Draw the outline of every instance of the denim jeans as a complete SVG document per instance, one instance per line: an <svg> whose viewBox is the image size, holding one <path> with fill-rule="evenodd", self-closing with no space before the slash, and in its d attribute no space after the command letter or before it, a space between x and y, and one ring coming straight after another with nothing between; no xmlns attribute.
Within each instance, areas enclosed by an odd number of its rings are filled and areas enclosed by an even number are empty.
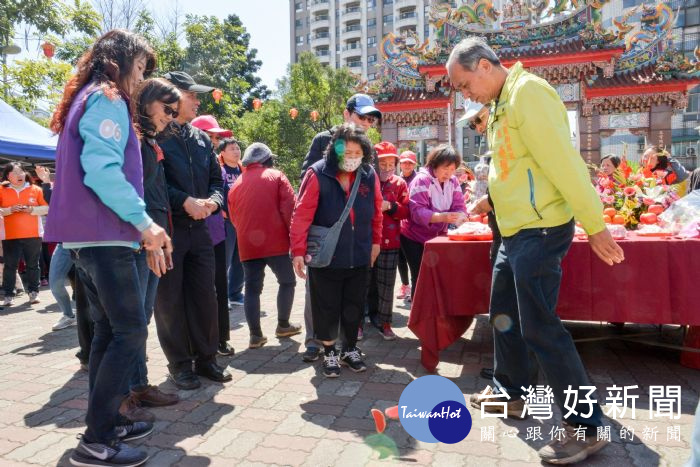
<svg viewBox="0 0 700 467"><path fill-rule="evenodd" d="M73 262L70 251L64 249L60 243L56 247L52 256L49 269L49 281L50 289L56 301L64 316L69 318L73 318L74 314L71 307L71 300L66 288L65 284L69 271L73 266Z"/></svg>
<svg viewBox="0 0 700 467"><path fill-rule="evenodd" d="M85 438L91 442L108 443L116 440L115 426L122 420L117 411L128 386L139 352L143 349L147 336L147 327L140 282L138 263L138 252L128 247L101 246L81 248L72 251L73 260L80 271L94 324L94 333L89 361L89 392Z"/></svg>
<svg viewBox="0 0 700 467"><path fill-rule="evenodd" d="M232 301L241 299L243 295L244 277L244 271L240 260L237 242L237 233L231 221L227 219L225 223L226 235L226 265L228 277L228 299Z"/></svg>
<svg viewBox="0 0 700 467"><path fill-rule="evenodd" d="M524 229L512 236L503 238L494 264L491 295L490 320L494 327L494 384L506 391L512 399L519 399L524 393L520 386L527 388L531 383L532 368L538 364L552 390L555 401L564 414L565 391L570 384L574 390L591 384L570 334L564 327L556 312L556 308L562 275L561 263L571 244L574 232L573 220L565 224L549 228ZM587 431L595 435L595 427L602 425L602 413L599 404L593 404L593 414L588 418L573 414L566 420L568 424L590 426ZM575 407L578 414L588 414L590 405L579 402ZM587 391L578 389L578 401L584 400ZM528 350L532 350L537 362L532 361ZM594 393L590 398L597 399L603 395Z"/></svg>
<svg viewBox="0 0 700 467"><path fill-rule="evenodd" d="M246 318L251 334L261 335L260 316L260 298L263 288L265 267L269 266L275 275L279 286L277 297L277 306L278 320L287 321L290 316L294 298L296 281L291 259L288 255L281 255L244 261L243 265L245 272L245 294L244 309Z"/></svg>
<svg viewBox="0 0 700 467"><path fill-rule="evenodd" d="M144 295L144 311L147 325L149 324L153 313L159 279L148 267L146 259L146 250L141 250L137 256L137 265L141 290ZM130 389L138 389L143 388L148 385L148 375L146 361L146 341L140 352L134 368L134 372L130 381Z"/></svg>

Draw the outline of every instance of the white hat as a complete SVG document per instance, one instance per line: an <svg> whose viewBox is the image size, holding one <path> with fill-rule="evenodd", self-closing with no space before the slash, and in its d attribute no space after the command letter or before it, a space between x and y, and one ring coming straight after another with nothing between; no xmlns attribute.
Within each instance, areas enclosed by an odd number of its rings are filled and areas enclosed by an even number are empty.
<svg viewBox="0 0 700 467"><path fill-rule="evenodd" d="M482 110L484 106L477 102L469 100L465 100L465 112L463 116L456 121L456 127L462 127L467 126L470 121L475 118L478 114Z"/></svg>

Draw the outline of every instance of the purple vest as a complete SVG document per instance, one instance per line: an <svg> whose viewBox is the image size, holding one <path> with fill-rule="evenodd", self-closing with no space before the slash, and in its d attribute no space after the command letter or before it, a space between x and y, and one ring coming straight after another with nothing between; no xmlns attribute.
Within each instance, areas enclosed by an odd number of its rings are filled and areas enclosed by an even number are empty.
<svg viewBox="0 0 700 467"><path fill-rule="evenodd" d="M83 180L85 175L80 159L84 143L79 133L79 123L85 111L86 103L91 94L101 89L92 83L83 87L76 95L69 110L63 130L60 134L56 152L56 174L45 231L44 240L50 242L95 242L114 241L139 242L141 238L140 232L131 224L120 219L111 209L104 205L92 190L84 185ZM139 195L143 198L143 176L142 161L139 142L132 125L129 125L129 136L125 150L124 163L122 169L128 182L132 184Z"/></svg>

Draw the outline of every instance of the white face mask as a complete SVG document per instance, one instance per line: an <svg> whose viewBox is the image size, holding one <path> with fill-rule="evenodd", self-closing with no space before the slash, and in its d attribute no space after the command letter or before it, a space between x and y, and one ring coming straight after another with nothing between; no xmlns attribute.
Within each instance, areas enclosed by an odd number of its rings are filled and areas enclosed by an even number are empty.
<svg viewBox="0 0 700 467"><path fill-rule="evenodd" d="M343 161L340 168L344 171L347 172L353 172L357 170L360 166L362 162L362 158L360 156L359 158L347 159L348 158L343 159Z"/></svg>

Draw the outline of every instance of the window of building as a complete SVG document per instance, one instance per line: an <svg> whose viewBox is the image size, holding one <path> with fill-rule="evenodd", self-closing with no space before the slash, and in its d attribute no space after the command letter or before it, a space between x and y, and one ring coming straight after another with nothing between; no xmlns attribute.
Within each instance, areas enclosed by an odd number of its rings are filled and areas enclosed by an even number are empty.
<svg viewBox="0 0 700 467"><path fill-rule="evenodd" d="M368 36L367 43L368 47L372 47L376 45L376 36L370 36L369 38Z"/></svg>
<svg viewBox="0 0 700 467"><path fill-rule="evenodd" d="M338 43L336 43L336 52L339 52L340 50L340 44Z"/></svg>
<svg viewBox="0 0 700 467"><path fill-rule="evenodd" d="M366 4L367 4L367 11L371 11L375 9L376 5L376 0L368 0Z"/></svg>
<svg viewBox="0 0 700 467"><path fill-rule="evenodd" d="M393 23L393 14L383 15L383 21L384 25L388 24L389 23Z"/></svg>
<svg viewBox="0 0 700 467"><path fill-rule="evenodd" d="M300 36L296 36L296 44L297 46L305 44L304 43L304 36L302 35Z"/></svg>
<svg viewBox="0 0 700 467"><path fill-rule="evenodd" d="M417 16L415 11L408 11L400 13L400 19L403 19L414 18Z"/></svg>
<svg viewBox="0 0 700 467"><path fill-rule="evenodd" d="M372 27L376 26L376 18L371 18L367 20L367 25L368 27Z"/></svg>
<svg viewBox="0 0 700 467"><path fill-rule="evenodd" d="M391 5L395 2L392 0L383 0L383 5Z"/></svg>
<svg viewBox="0 0 700 467"><path fill-rule="evenodd" d="M474 139L474 143L475 147L480 147L482 143L482 136L480 135L475 135Z"/></svg>
<svg viewBox="0 0 700 467"><path fill-rule="evenodd" d="M636 6L641 4L645 1L643 0L623 0L623 8L628 8Z"/></svg>
<svg viewBox="0 0 700 467"><path fill-rule="evenodd" d="M370 73L372 74L368 74L368 81L372 81L376 79L376 73Z"/></svg>
<svg viewBox="0 0 700 467"><path fill-rule="evenodd" d="M301 12L303 9L303 3L301 2L296 2L295 5L295 11L297 12Z"/></svg>
<svg viewBox="0 0 700 467"><path fill-rule="evenodd" d="M295 22L295 28L301 28L303 25L303 23L301 19L296 19Z"/></svg>
<svg viewBox="0 0 700 467"><path fill-rule="evenodd" d="M469 137L467 136L465 137L463 137L463 147L469 147Z"/></svg>
<svg viewBox="0 0 700 467"><path fill-rule="evenodd" d="M372 54L368 56L367 59L368 64L374 64L377 60L377 56L376 54Z"/></svg>
<svg viewBox="0 0 700 467"><path fill-rule="evenodd" d="M700 7L694 7L692 8L687 8L685 11L685 27L694 26L700 24Z"/></svg>

